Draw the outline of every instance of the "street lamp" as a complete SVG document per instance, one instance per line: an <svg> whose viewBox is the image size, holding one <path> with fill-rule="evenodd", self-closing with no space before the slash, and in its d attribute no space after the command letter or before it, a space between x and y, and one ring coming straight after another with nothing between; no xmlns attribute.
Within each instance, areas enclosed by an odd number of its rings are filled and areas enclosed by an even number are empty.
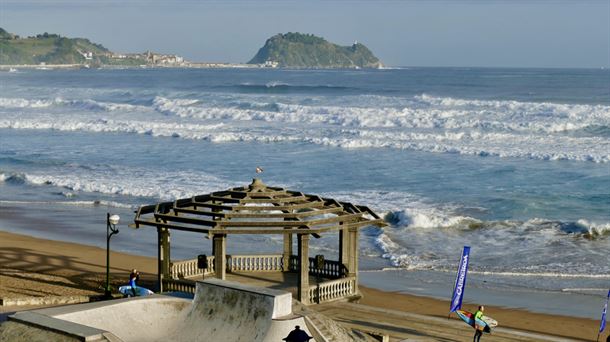
<svg viewBox="0 0 610 342"><path fill-rule="evenodd" d="M120 218L117 214L112 215L109 213L107 213L107 242L106 265L106 283L105 290L104 294L106 298L110 298L111 294L109 281L110 255L110 251L109 247L110 239L114 234L118 234L119 230L115 227L119 222Z"/></svg>

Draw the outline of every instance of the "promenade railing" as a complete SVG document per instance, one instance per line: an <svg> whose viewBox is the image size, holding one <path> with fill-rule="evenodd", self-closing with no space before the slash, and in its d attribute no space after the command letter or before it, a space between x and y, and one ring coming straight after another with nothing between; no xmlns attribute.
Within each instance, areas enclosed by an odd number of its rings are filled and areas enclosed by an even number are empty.
<svg viewBox="0 0 610 342"><path fill-rule="evenodd" d="M351 297L357 295L357 286L355 277L348 277L327 281L314 285L310 285L308 292L308 296L310 303L322 303Z"/></svg>
<svg viewBox="0 0 610 342"><path fill-rule="evenodd" d="M231 255L227 257L227 266L229 272L278 272L283 270L283 259L282 255Z"/></svg>
<svg viewBox="0 0 610 342"><path fill-rule="evenodd" d="M198 259L193 259L185 260L174 262L170 265L170 274L172 279L181 279L199 276L208 275L215 273L214 264L214 256L207 257L208 263L208 268L203 269L198 268Z"/></svg>
<svg viewBox="0 0 610 342"><path fill-rule="evenodd" d="M163 292L181 292L194 294L196 289L196 284L193 280L179 279L163 279Z"/></svg>
<svg viewBox="0 0 610 342"><path fill-rule="evenodd" d="M347 274L347 270L344 265L337 261L329 260L325 260L323 268L319 269L316 268L316 262L315 258L311 257L309 259L309 274L312 276L319 276L325 278L335 279L345 277ZM290 258L289 270L294 272L298 271L298 256L291 255Z"/></svg>
<svg viewBox="0 0 610 342"><path fill-rule="evenodd" d="M321 303L351 297L357 295L356 277L347 277L347 271L344 265L337 261L325 260L323 269L316 269L315 258L309 258L309 275L327 280L316 284L312 284L308 290L309 299L311 303ZM198 269L198 259L181 260L171 263L170 270L171 279L163 279L163 291L176 291L194 293L195 289L195 282L191 278L211 275L215 273L214 264L214 256L208 256L208 269ZM284 261L282 254L271 254L267 255L227 255L227 272L279 272L283 270ZM294 272L298 271L298 256L291 255L289 259L289 271Z"/></svg>

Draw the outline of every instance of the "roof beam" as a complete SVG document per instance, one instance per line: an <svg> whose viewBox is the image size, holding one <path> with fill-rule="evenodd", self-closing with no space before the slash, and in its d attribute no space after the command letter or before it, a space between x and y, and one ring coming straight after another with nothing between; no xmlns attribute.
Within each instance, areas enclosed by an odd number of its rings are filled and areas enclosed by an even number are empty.
<svg viewBox="0 0 610 342"><path fill-rule="evenodd" d="M190 224L201 225L211 227L213 227L217 225L219 221L210 221L192 217L161 214L154 213L154 218L172 222L178 222Z"/></svg>

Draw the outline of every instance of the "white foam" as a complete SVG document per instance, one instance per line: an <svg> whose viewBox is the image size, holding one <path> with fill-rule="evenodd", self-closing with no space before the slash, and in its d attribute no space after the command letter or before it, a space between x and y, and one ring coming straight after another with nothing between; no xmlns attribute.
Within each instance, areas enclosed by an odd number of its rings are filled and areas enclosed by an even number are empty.
<svg viewBox="0 0 610 342"><path fill-rule="evenodd" d="M0 108L43 108L51 106L56 102L52 100L40 99L35 99L13 98L0 98Z"/></svg>
<svg viewBox="0 0 610 342"><path fill-rule="evenodd" d="M65 188L74 192L84 192L121 195L125 196L146 197L164 200L173 200L219 190L229 187L227 182L209 174L200 172L185 171L166 172L126 168L96 169L83 170L77 167L71 170L58 170L53 174L25 174L24 177L27 182L34 185L48 185Z"/></svg>
<svg viewBox="0 0 610 342"><path fill-rule="evenodd" d="M401 106L384 107L379 104L393 101L371 97L369 106L337 105L308 105L288 103L249 101L246 109L230 100L203 101L199 99L155 97L151 107L86 100L5 100L17 106L48 106L54 103L70 104L87 112L53 113L26 112L16 116L6 116L0 120L0 128L25 129L50 129L67 131L116 132L147 134L152 136L207 140L217 143L243 141L274 142L293 141L351 149L372 148L385 148L440 153L456 153L468 155L549 160L570 160L603 163L610 162L610 140L606 135L610 125L610 106L470 100L431 97L424 95L408 99L392 100ZM602 132L600 137L592 134L600 127ZM101 117L98 111L105 111L107 115Z"/></svg>
<svg viewBox="0 0 610 342"><path fill-rule="evenodd" d="M589 221L584 219L580 219L576 223L586 228L590 235L595 236L605 235L610 234L610 222L606 223L602 223L592 222Z"/></svg>
<svg viewBox="0 0 610 342"><path fill-rule="evenodd" d="M20 201L4 200L0 200L0 204L11 205L64 205L84 207L99 207L97 206L120 208L134 209L136 207L134 205L122 203L114 201L97 200L93 201Z"/></svg>

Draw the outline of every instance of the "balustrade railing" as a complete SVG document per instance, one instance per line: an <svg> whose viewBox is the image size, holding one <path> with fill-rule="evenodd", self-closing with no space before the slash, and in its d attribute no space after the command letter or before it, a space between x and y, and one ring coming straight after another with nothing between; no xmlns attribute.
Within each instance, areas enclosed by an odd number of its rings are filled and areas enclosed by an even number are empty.
<svg viewBox="0 0 610 342"><path fill-rule="evenodd" d="M308 291L308 296L310 303L320 303L332 301L356 295L357 293L356 277L347 277L329 281L323 282L316 285L311 285Z"/></svg>
<svg viewBox="0 0 610 342"><path fill-rule="evenodd" d="M196 284L193 280L173 279L163 279L163 292L182 292L194 294L196 289Z"/></svg>
<svg viewBox="0 0 610 342"><path fill-rule="evenodd" d="M323 269L316 269L315 258L309 258L309 275L321 276L320 277L333 279L334 278L340 278L346 275L346 269L344 265L337 261L325 260Z"/></svg>
<svg viewBox="0 0 610 342"><path fill-rule="evenodd" d="M283 270L283 257L280 253L276 255L227 255L227 272L271 272ZM173 262L170 269L171 279L180 279L211 274L215 273L214 264L214 256L208 256L208 269L199 269L197 263L197 259L192 259ZM323 278L332 279L341 278L347 276L347 271L344 265L337 261L325 260L323 269L318 270L316 267L315 258L309 258L309 274L313 276L319 276ZM294 272L298 271L298 256L291 255L289 259L289 270Z"/></svg>
<svg viewBox="0 0 610 342"><path fill-rule="evenodd" d="M228 271L247 272L263 272L282 271L282 255L232 255L227 258Z"/></svg>
<svg viewBox="0 0 610 342"><path fill-rule="evenodd" d="M312 276L320 276L320 277L332 279L345 277L347 274L347 270L345 266L341 263L337 261L329 260L325 260L323 268L319 270L316 268L316 262L315 258L311 257L309 259L309 274ZM291 254L290 259L289 270L294 272L298 271L298 256L292 255Z"/></svg>
<svg viewBox="0 0 610 342"><path fill-rule="evenodd" d="M208 269L198 269L198 259L193 259L178 261L171 264L170 270L171 278L174 279L180 279L206 275L211 274L215 272L214 265L214 256L207 257L208 265Z"/></svg>

